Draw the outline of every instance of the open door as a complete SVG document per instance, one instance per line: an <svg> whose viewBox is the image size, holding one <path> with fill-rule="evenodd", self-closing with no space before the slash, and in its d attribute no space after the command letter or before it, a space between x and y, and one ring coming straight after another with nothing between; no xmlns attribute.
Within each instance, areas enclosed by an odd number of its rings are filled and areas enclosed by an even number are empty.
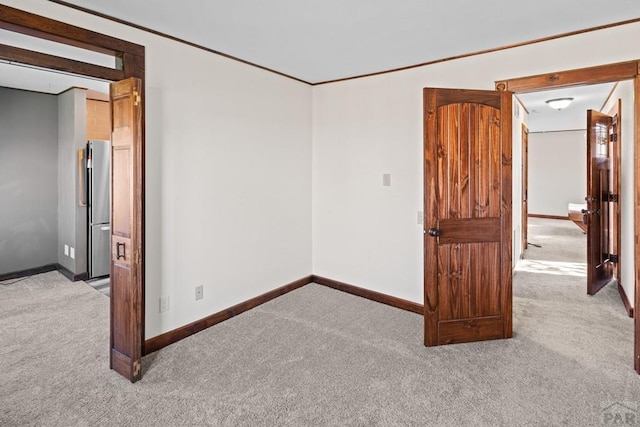
<svg viewBox="0 0 640 427"><path fill-rule="evenodd" d="M424 93L425 138L424 143L424 189L425 229L424 292L425 345L429 346L512 337L512 121L512 92L425 88Z"/></svg>
<svg viewBox="0 0 640 427"><path fill-rule="evenodd" d="M611 148L610 144L617 140L617 135L614 131L614 118L594 110L587 110L587 195L585 199L587 203L587 208L583 210L584 220L587 225L587 293L592 296L613 279L614 271L614 262L618 260L612 246L614 231L611 224L612 208L613 203L617 201L617 195L613 191Z"/></svg>
<svg viewBox="0 0 640 427"><path fill-rule="evenodd" d="M141 378L140 363L144 341L143 314L143 267L140 255L142 251L142 217L143 199L142 170L133 166L142 162L142 128L141 81L135 77L111 84L110 90L112 136L111 235L111 307L110 367L133 382Z"/></svg>

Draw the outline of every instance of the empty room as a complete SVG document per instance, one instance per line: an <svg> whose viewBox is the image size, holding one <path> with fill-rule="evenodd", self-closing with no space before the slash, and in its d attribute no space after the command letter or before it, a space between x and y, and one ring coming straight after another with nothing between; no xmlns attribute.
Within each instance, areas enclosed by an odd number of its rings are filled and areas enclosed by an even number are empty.
<svg viewBox="0 0 640 427"><path fill-rule="evenodd" d="M593 1L539 2L527 11L507 2L227 2L0 0L0 144L0 295L1 425L625 425L640 417L640 325L633 311L638 302L640 151L634 148L640 134L640 3L615 0L604 8ZM90 140L104 140L108 153L108 222L94 224L107 230L105 242L107 290L91 284L89 176ZM540 143L539 134L525 131L536 115L528 97L556 89L575 93L544 98L574 98L562 113L577 110L583 119L570 148ZM61 133L62 98L78 95L79 107L98 92L109 119L108 134L95 138ZM604 99L583 109L578 88L608 84ZM564 164L579 184L551 209L565 183L550 174ZM47 151L26 143L42 138L28 136L49 122L55 137ZM570 205L578 205L583 228L572 222ZM75 226L75 237L68 237L61 221ZM33 100L20 114L16 98ZM47 123L34 113L49 107ZM32 207L46 204L46 216Z"/></svg>

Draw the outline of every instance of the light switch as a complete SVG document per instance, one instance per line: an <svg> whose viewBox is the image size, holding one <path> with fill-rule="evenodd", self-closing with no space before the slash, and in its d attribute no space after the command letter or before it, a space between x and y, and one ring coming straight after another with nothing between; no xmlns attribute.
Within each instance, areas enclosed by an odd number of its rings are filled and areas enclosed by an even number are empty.
<svg viewBox="0 0 640 427"><path fill-rule="evenodd" d="M422 225L424 220L423 221L424 214L423 216L423 211L418 211L417 214L417 223L418 225Z"/></svg>
<svg viewBox="0 0 640 427"><path fill-rule="evenodd" d="M70 257L73 259L75 259L75 251L73 247L70 247Z"/></svg>
<svg viewBox="0 0 640 427"><path fill-rule="evenodd" d="M383 174L383 186L391 186L391 174L390 174L386 173L388 174Z"/></svg>
<svg viewBox="0 0 640 427"><path fill-rule="evenodd" d="M69 246L65 244L64 247L64 254L65 256L69 256Z"/></svg>

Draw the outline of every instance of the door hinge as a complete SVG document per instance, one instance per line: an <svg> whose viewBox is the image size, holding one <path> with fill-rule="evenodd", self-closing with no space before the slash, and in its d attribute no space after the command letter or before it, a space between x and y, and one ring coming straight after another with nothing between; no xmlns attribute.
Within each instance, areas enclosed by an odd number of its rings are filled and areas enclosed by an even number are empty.
<svg viewBox="0 0 640 427"><path fill-rule="evenodd" d="M617 142L618 140L618 134L616 133L611 133L610 136L610 141L613 142Z"/></svg>
<svg viewBox="0 0 640 427"><path fill-rule="evenodd" d="M612 263L618 263L619 261L619 259L618 255L614 254L610 254L604 253L601 255L603 256L603 260L607 260Z"/></svg>
<svg viewBox="0 0 640 427"><path fill-rule="evenodd" d="M608 193L604 195L605 202L611 202L618 203L619 199L618 194L612 193Z"/></svg>
<svg viewBox="0 0 640 427"><path fill-rule="evenodd" d="M133 366L133 376L134 378L137 377L140 371L140 361L138 360L139 361L134 361Z"/></svg>
<svg viewBox="0 0 640 427"><path fill-rule="evenodd" d="M141 101L141 97L139 92L137 91L133 91L134 105L135 106L139 106Z"/></svg>

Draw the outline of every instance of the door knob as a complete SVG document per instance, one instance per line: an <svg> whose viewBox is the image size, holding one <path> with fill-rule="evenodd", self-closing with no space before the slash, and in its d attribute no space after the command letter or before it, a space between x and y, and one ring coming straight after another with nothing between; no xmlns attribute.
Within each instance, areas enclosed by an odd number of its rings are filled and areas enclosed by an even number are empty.
<svg viewBox="0 0 640 427"><path fill-rule="evenodd" d="M436 237L440 236L440 230L439 230L435 228L431 228L428 230L428 234L433 237Z"/></svg>

